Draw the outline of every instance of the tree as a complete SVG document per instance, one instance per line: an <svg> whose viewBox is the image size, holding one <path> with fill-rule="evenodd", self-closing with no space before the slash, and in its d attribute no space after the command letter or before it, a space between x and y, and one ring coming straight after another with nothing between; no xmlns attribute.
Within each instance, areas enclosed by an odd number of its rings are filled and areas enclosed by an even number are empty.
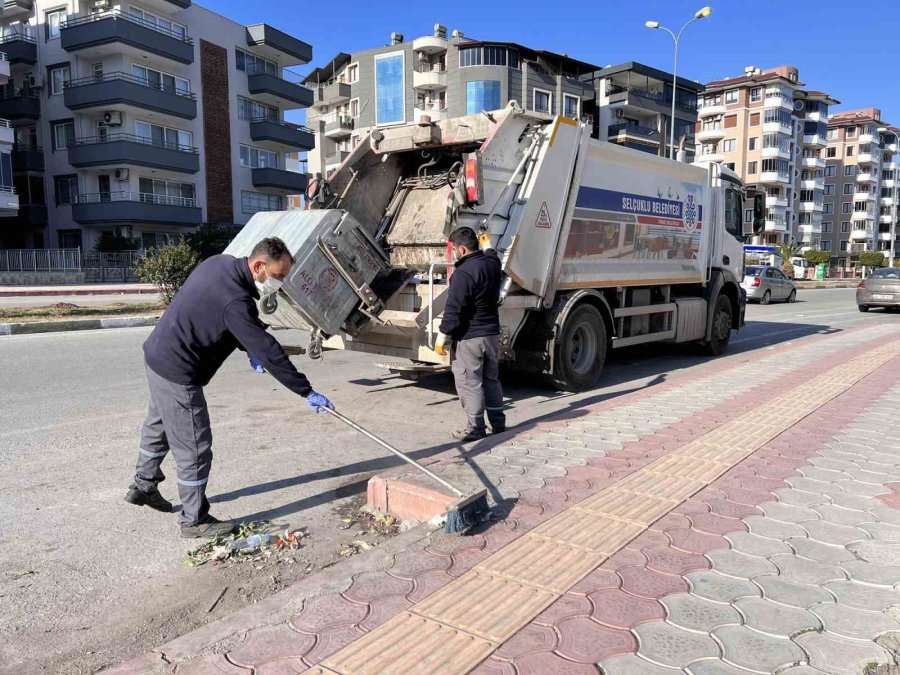
<svg viewBox="0 0 900 675"><path fill-rule="evenodd" d="M830 262L831 256L830 252L820 250L812 249L805 252L803 256L811 265L827 264Z"/></svg>
<svg viewBox="0 0 900 675"><path fill-rule="evenodd" d="M119 236L110 232L102 232L100 238L95 245L95 251L100 252L111 252L134 251L140 249L140 241L136 238Z"/></svg>
<svg viewBox="0 0 900 675"><path fill-rule="evenodd" d="M884 253L877 251L864 251L859 254L859 263L865 267L874 268L886 267L886 262Z"/></svg>
<svg viewBox="0 0 900 675"><path fill-rule="evenodd" d="M782 270L788 278L794 279L794 267L791 260L799 255L800 246L794 239L789 242L782 242L775 245L777 253L783 260L782 266Z"/></svg>
<svg viewBox="0 0 900 675"><path fill-rule="evenodd" d="M234 227L216 224L205 223L194 233L188 236L187 240L189 245L198 255L201 261L214 255L222 253L234 237L236 232Z"/></svg>
<svg viewBox="0 0 900 675"><path fill-rule="evenodd" d="M168 305L199 262L199 257L186 241L175 245L170 245L157 249L148 250L135 264L135 273L142 282L153 284L159 291L164 303Z"/></svg>

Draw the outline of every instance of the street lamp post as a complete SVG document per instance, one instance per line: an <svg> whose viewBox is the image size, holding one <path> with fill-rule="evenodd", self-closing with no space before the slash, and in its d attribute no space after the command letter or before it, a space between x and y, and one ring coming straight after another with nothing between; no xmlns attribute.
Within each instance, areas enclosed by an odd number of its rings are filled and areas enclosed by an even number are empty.
<svg viewBox="0 0 900 675"><path fill-rule="evenodd" d="M645 27L652 29L660 29L666 31L673 38L675 45L673 72L673 83L671 117L670 119L671 129L670 141L671 151L671 158L676 160L675 141L675 107L677 87L677 79L678 49L681 36L685 29L693 22L709 16L713 10L707 5L695 13L694 17L685 24L680 30L677 35L671 30L663 26L658 21L645 21Z"/></svg>
<svg viewBox="0 0 900 675"><path fill-rule="evenodd" d="M900 194L897 189L897 173L895 169L894 174L894 187L892 190L892 201L890 230L889 267L893 267L895 258L895 244L897 217L898 197ZM892 134L894 137L894 144L900 142L900 134L886 127L877 128L877 131L882 134Z"/></svg>

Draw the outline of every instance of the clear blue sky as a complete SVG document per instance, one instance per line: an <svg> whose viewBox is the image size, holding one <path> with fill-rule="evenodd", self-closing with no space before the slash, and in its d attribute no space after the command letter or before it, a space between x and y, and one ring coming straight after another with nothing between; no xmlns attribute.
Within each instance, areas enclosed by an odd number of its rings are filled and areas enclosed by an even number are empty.
<svg viewBox="0 0 900 675"><path fill-rule="evenodd" d="M674 44L668 34L643 27L644 20L653 19L676 31L704 3L680 0L621 0L617 2L556 0L546 3L529 0L451 0L444 2L345 0L314 2L295 0L199 0L200 4L243 23L267 22L300 38L314 46L314 62L298 69L303 73L328 62L337 51L351 52L383 45L394 30L410 39L430 33L436 21L476 38L506 40L561 53L602 66L633 60L671 71ZM791 63L799 68L801 80L811 88L825 91L842 102L834 110L879 106L886 121L900 126L900 3L895 0L865 0L839 3L835 0L726 0L712 3L713 15L691 25L685 32L680 49L679 74L702 82L741 74L747 64L765 68Z"/></svg>

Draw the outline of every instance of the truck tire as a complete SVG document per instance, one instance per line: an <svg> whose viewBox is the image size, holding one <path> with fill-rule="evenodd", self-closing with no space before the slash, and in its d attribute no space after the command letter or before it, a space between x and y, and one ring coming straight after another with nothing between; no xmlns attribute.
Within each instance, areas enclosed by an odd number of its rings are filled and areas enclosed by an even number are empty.
<svg viewBox="0 0 900 675"><path fill-rule="evenodd" d="M566 391L578 392L592 388L597 382L605 360L608 340L605 324L602 316L596 308L588 304L581 304L573 309L562 326L554 347L554 369L550 379L553 386Z"/></svg>
<svg viewBox="0 0 900 675"><path fill-rule="evenodd" d="M725 351L729 342L731 336L733 313L733 309L729 298L723 294L720 294L716 301L712 326L712 332L710 340L706 345L706 350L710 355L719 356Z"/></svg>

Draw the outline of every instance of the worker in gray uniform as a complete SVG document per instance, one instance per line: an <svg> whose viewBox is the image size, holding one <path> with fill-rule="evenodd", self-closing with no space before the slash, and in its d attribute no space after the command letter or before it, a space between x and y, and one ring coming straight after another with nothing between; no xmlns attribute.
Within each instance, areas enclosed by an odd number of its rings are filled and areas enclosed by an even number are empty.
<svg viewBox="0 0 900 675"><path fill-rule="evenodd" d="M502 389L499 379L499 300L501 285L501 263L494 249L480 250L477 235L471 227L461 227L450 233L449 242L456 260L451 278L436 348L438 354L445 355L449 342L451 363L457 394L467 417L466 429L453 432L454 438L465 443L486 437L485 412L493 434L506 429Z"/></svg>
<svg viewBox="0 0 900 675"><path fill-rule="evenodd" d="M269 238L257 243L248 259L219 254L208 259L194 269L143 345L150 396L148 414L142 429L134 479L125 496L127 502L171 513L172 505L159 492L158 485L165 477L160 466L170 450L174 455L179 496L182 503L180 519L182 537L213 537L230 533L236 527L231 521L220 521L210 515L206 492L213 456L209 415L203 389L235 348L248 352L252 358L285 387L306 399L309 406L315 412L334 407L326 397L314 391L306 377L297 371L280 345L260 321L256 301L262 293L277 291L293 264L293 259L282 239Z"/></svg>

